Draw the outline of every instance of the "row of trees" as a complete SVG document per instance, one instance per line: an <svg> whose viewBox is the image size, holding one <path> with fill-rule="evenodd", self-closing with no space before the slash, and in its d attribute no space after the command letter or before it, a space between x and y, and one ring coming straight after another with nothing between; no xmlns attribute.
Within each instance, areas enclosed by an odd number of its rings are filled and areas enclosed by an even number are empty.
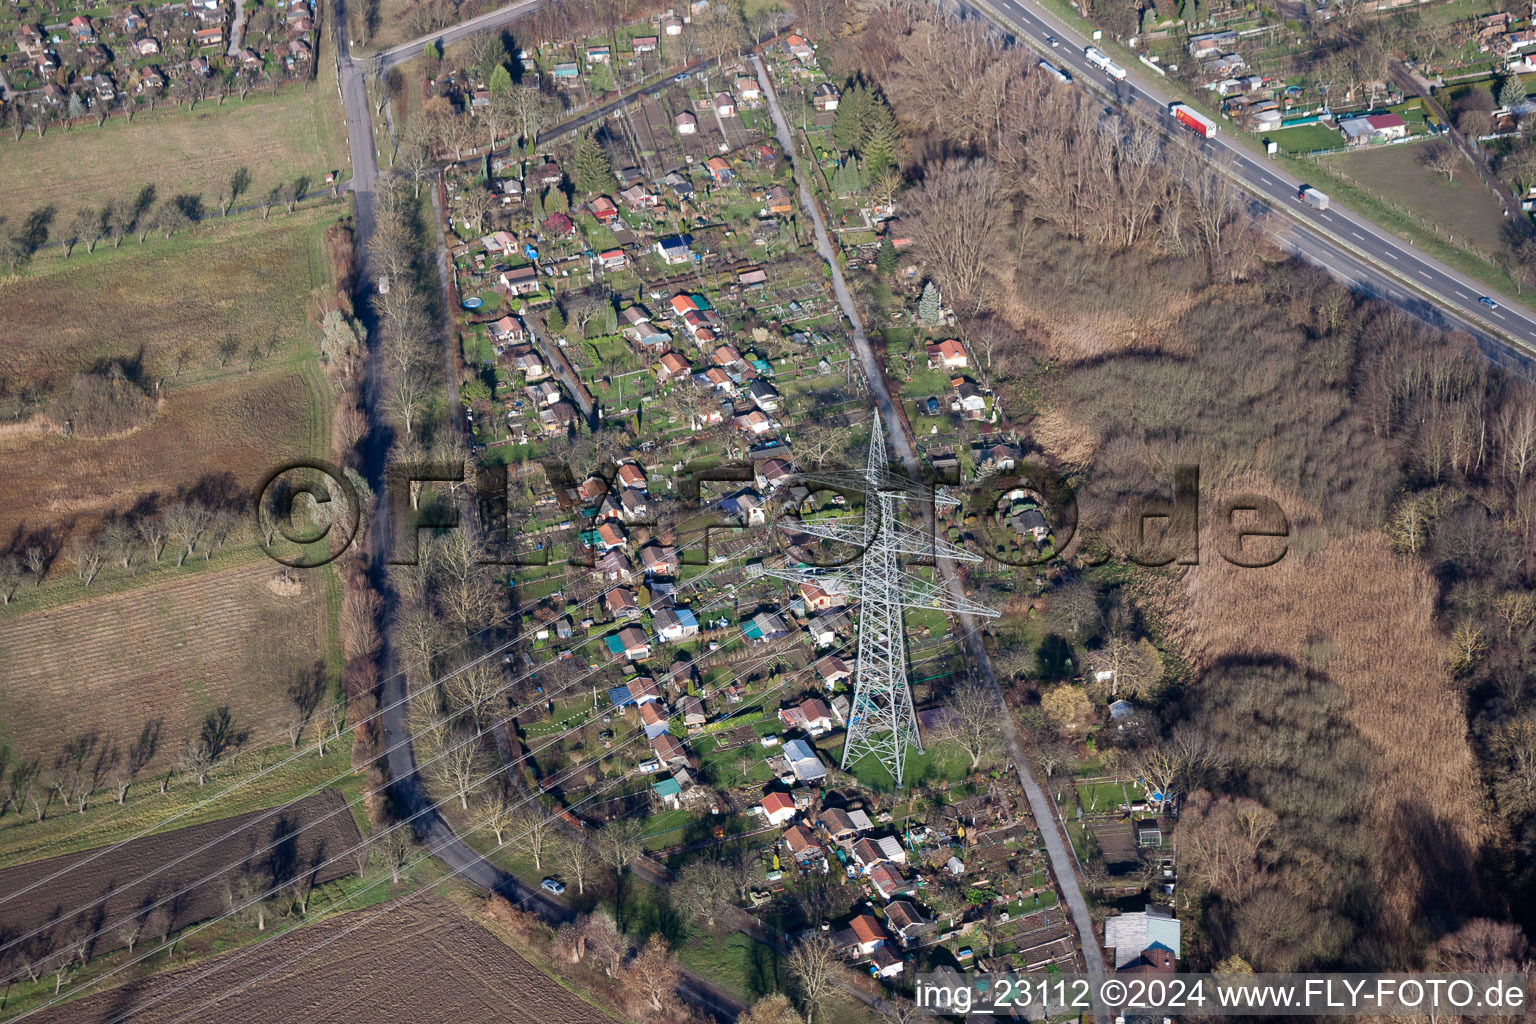
<svg viewBox="0 0 1536 1024"><path fill-rule="evenodd" d="M51 756L20 756L7 745L0 748L0 817L11 812L30 814L35 821L43 821L56 801L82 815L99 792L108 791L119 805L125 802L131 788L163 752L163 718L146 719L137 735L124 739L92 729L69 736ZM194 735L184 740L173 763L160 778L159 792L165 794L179 772L202 787L220 760L238 753L250 739L250 732L236 722L227 705L207 713Z"/></svg>

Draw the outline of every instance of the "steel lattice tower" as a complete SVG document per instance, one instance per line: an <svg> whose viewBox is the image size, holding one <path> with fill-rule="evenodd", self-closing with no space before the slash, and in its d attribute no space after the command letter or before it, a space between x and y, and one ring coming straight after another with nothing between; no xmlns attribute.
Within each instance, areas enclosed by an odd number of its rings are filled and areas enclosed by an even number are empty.
<svg viewBox="0 0 1536 1024"><path fill-rule="evenodd" d="M978 562L981 557L900 520L900 504L909 501L952 506L956 499L888 473L883 428L879 415L874 416L865 474L855 480L865 495L863 523L856 526L832 519L791 524L795 532L860 547L862 554L856 568L834 569L797 565L768 569L766 573L790 582L813 582L860 598L858 648L853 698L841 768L869 754L875 755L901 787L907 749L923 750L908 678L903 609L910 607L995 617L998 612L964 598L956 599L943 587L903 569L900 555ZM834 476L810 479L847 486L851 482Z"/></svg>

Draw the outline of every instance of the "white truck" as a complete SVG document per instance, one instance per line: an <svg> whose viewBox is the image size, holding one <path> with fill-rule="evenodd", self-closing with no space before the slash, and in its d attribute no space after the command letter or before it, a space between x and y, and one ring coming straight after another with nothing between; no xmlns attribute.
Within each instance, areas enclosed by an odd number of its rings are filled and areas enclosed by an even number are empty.
<svg viewBox="0 0 1536 1024"><path fill-rule="evenodd" d="M1072 80L1070 73L1056 67L1048 61L1042 59L1038 63L1038 67L1062 84L1070 84Z"/></svg>
<svg viewBox="0 0 1536 1024"><path fill-rule="evenodd" d="M1329 196L1310 186L1302 185L1298 191L1297 199L1319 211L1326 211L1329 207Z"/></svg>
<svg viewBox="0 0 1536 1024"><path fill-rule="evenodd" d="M1124 68L1120 66L1099 49L1091 45L1084 48L1084 56L1090 63L1104 71L1117 81L1125 78L1127 73Z"/></svg>

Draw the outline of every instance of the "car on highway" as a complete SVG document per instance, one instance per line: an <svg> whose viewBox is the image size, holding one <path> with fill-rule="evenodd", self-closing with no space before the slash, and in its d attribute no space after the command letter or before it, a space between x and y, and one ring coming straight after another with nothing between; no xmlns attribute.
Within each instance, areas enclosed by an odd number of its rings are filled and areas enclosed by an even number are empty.
<svg viewBox="0 0 1536 1024"><path fill-rule="evenodd" d="M1490 309L1499 309L1499 304L1489 296L1481 296L1478 300L1481 304Z"/></svg>
<svg viewBox="0 0 1536 1024"><path fill-rule="evenodd" d="M1055 48L1059 46L1059 40L1053 36L1047 36L1046 41L1051 47Z"/></svg>
<svg viewBox="0 0 1536 1024"><path fill-rule="evenodd" d="M552 878L545 878L540 882L541 887L552 894L559 895L565 891L565 886L558 881Z"/></svg>

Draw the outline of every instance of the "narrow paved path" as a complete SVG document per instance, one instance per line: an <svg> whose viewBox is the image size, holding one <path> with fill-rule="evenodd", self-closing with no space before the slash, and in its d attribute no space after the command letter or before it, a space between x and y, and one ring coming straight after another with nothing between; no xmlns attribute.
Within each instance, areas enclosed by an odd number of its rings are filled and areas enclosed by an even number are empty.
<svg viewBox="0 0 1536 1024"><path fill-rule="evenodd" d="M1088 975L1102 981L1108 973L1096 938L1091 917L1076 874L1075 861L1059 829L1053 803L1034 779L1020 733L1005 705L975 618L961 615L961 642L975 671L994 691L1008 749L1077 932ZM922 466L903 417L890 392L885 375L870 344L859 313L845 281L790 130L763 61L754 54L753 63L773 120L778 140L790 158L798 186L801 207L811 219L818 250L830 270L833 289L851 329L855 349L866 376L875 407L884 422L892 446L913 479L922 479ZM941 559L939 567L953 598L964 599L964 586L952 563Z"/></svg>

